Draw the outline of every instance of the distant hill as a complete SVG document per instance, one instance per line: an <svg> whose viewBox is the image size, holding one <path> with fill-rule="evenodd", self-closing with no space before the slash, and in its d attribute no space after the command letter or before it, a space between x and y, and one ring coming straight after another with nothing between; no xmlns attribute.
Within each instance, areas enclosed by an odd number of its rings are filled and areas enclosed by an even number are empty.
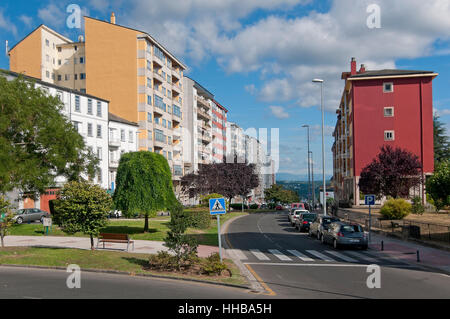
<svg viewBox="0 0 450 319"><path fill-rule="evenodd" d="M293 174L287 173L277 173L276 176L276 180L277 182L282 181L308 181L308 175ZM314 180L317 181L321 181L322 179L322 175L320 174L314 174ZM330 180L332 176L330 175L325 177L328 182Z"/></svg>

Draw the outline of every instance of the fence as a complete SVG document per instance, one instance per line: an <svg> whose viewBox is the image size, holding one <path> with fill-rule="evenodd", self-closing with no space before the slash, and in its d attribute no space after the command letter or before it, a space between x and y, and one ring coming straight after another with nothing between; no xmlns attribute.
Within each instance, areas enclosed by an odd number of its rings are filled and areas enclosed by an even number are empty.
<svg viewBox="0 0 450 319"><path fill-rule="evenodd" d="M385 232L389 232L400 237L407 238L413 238L423 240L446 243L450 245L450 226L430 223L405 220L381 220L379 215L373 215L371 218L371 228L381 230ZM338 210L336 215L344 221L357 223L363 226L366 231L369 227L369 217L367 214L344 210Z"/></svg>

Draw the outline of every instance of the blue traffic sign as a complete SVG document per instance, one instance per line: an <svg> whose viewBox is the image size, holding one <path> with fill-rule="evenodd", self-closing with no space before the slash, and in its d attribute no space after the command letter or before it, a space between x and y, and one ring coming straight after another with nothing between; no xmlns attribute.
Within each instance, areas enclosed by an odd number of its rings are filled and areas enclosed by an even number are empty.
<svg viewBox="0 0 450 319"><path fill-rule="evenodd" d="M209 206L210 214L213 215L217 215L226 214L225 198L217 198L215 199L210 199L209 202Z"/></svg>
<svg viewBox="0 0 450 319"><path fill-rule="evenodd" d="M365 195L365 205L375 205L376 196L374 195Z"/></svg>

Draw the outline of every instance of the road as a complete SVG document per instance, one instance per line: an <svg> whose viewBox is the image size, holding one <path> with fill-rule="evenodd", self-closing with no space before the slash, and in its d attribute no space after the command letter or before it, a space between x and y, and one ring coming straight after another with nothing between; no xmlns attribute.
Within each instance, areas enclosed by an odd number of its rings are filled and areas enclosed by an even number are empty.
<svg viewBox="0 0 450 319"><path fill-rule="evenodd" d="M262 296L252 293L244 289L177 280L135 276L101 273L81 272L81 288L69 289L65 283L70 274L65 271L27 268L5 267L1 266L0 271L0 299L76 299L80 298L87 299L115 299L119 298L128 299L205 299L248 299L261 298Z"/></svg>
<svg viewBox="0 0 450 319"><path fill-rule="evenodd" d="M266 288L268 293L276 298L421 298L450 298L450 277L446 275L422 270L394 259L389 258L376 251L344 250L336 250L329 246L323 245L318 240L311 238L305 233L299 233L288 223L287 212L266 214L252 214L238 219L229 225L227 232L227 239L235 253L244 264ZM369 289L366 283L368 278L372 274L367 272L367 266L371 264L379 265L381 270L381 288Z"/></svg>

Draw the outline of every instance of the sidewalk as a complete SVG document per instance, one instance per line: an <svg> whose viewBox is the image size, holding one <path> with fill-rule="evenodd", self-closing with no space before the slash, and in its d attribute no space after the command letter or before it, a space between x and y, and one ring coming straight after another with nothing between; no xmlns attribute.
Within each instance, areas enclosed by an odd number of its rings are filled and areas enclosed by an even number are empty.
<svg viewBox="0 0 450 319"><path fill-rule="evenodd" d="M413 265L431 269L436 269L450 274L450 253L442 250L428 247L410 242L406 242L399 239L392 238L373 233L371 235L371 243L369 246L372 251L377 251L381 252L381 243L383 240L384 249L382 253L396 259ZM417 250L421 261L417 262Z"/></svg>
<svg viewBox="0 0 450 319"><path fill-rule="evenodd" d="M91 250L89 237L66 237L44 236L5 236L5 247L16 247L20 246L39 247L47 247L70 248ZM155 254L159 251L166 251L169 249L164 246L164 242L141 240L134 240L134 251L132 245L130 245L130 253ZM200 245L198 248L198 257L208 257L211 253L219 252L219 247ZM103 244L99 244L99 250L126 251L127 244L105 243L105 249L103 249ZM97 244L97 237L94 240L95 247Z"/></svg>

